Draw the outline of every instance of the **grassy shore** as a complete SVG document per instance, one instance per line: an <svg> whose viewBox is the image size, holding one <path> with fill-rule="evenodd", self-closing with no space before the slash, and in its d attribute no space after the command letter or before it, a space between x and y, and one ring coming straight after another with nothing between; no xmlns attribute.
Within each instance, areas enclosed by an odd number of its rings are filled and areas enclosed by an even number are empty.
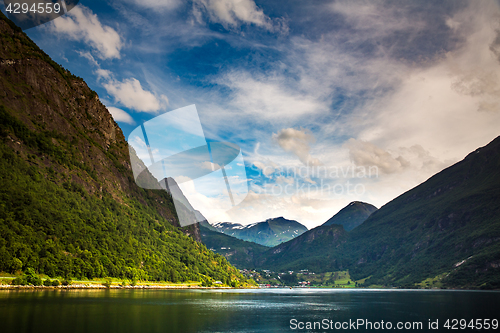
<svg viewBox="0 0 500 333"><path fill-rule="evenodd" d="M101 281L72 281L69 285L50 286L17 285L13 285L6 283L0 283L0 290L32 289L110 289L232 289L232 287L224 286L218 286L204 287L198 282L173 283L163 282L150 282L142 281L135 284L128 284L116 283L108 284Z"/></svg>
<svg viewBox="0 0 500 333"><path fill-rule="evenodd" d="M222 284L214 284L211 286L202 286L200 281L189 281L180 283L176 283L161 281L135 281L113 278L109 278L93 280L74 280L68 281L62 277L49 279L49 280L66 281L66 283L62 283L56 286L12 285L12 281L20 276L6 273L0 273L0 290L31 289L229 289L233 288ZM40 274L39 276L43 281L50 278L46 276ZM240 286L244 288L251 286Z"/></svg>

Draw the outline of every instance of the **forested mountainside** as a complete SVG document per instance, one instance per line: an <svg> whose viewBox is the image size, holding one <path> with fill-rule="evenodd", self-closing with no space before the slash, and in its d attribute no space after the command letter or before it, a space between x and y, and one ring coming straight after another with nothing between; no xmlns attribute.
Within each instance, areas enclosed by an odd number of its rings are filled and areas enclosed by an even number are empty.
<svg viewBox="0 0 500 333"><path fill-rule="evenodd" d="M207 228L208 223L200 223L200 232L203 243L210 249L226 257L229 262L239 268L250 268L254 267L254 259L264 252L269 249L268 247L255 243L242 240L222 233L208 227Z"/></svg>
<svg viewBox="0 0 500 333"><path fill-rule="evenodd" d="M307 269L313 272L330 272L344 270L347 266L338 255L348 239L348 234L341 225L332 224L334 225L321 225L306 232L294 239L274 247L264 252L255 259L255 267L267 269L279 272L284 272L290 270L299 271L297 270Z"/></svg>
<svg viewBox="0 0 500 333"><path fill-rule="evenodd" d="M351 273L355 278L371 276L369 283L389 285L393 284L408 285L428 279L438 278L444 286L468 288L500 288L500 136L487 145L472 152L461 161L438 173L423 183L398 197L376 211L362 224L351 232L349 245L345 249L353 259Z"/></svg>
<svg viewBox="0 0 500 333"><path fill-rule="evenodd" d="M208 277L235 285L245 281L242 275L221 256L209 251L200 241L197 224L180 230L170 195L162 190L143 190L135 184L131 170L128 147L122 132L98 97L83 80L73 75L53 61L16 26L0 12L0 271L13 272L32 268L49 276L82 277L92 278L109 276L127 278L170 281L201 280Z"/></svg>
<svg viewBox="0 0 500 333"><path fill-rule="evenodd" d="M305 264L310 270L320 272L339 269L336 259L331 257L335 249L347 240L347 231L351 230L365 221L372 212L378 210L375 206L362 202L355 201L350 203L322 225L309 231L296 221L290 221L282 218L270 219L267 222L274 226L284 223L279 228L283 230L288 230L290 226L301 227L290 241L280 243L271 249L256 244L256 239L261 236L262 230L266 231L270 227L264 223L267 228L260 226L263 222L246 226L233 223L219 223L213 226L206 222L200 223L201 239L208 247L225 256L230 262L238 267L247 268L253 268L263 266L278 271L284 271L289 267L295 268ZM238 236L242 238L240 232L247 232L242 236L253 236L253 242L240 240ZM265 235L259 241L263 242L268 241L269 235ZM311 261L311 257L319 254L321 256ZM253 229L257 230L250 234L246 229Z"/></svg>
<svg viewBox="0 0 500 333"><path fill-rule="evenodd" d="M295 239L277 246L261 254L255 261L257 267L279 271L309 269L318 272L324 272L348 269L353 279L358 280L367 278L365 285L396 286L401 287L432 286L458 288L500 288L500 136L486 146L471 153L463 160L440 172L421 184L391 201L370 215L366 221L348 233L339 225L324 225L310 230Z"/></svg>

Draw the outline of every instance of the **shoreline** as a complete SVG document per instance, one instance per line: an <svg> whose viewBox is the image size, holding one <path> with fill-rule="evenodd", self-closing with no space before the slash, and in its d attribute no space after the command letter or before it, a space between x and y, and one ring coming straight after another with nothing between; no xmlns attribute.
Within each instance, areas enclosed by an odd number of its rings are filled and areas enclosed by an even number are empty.
<svg viewBox="0 0 500 333"><path fill-rule="evenodd" d="M180 289L187 290L224 290L241 289L250 290L257 289L262 290L271 289L291 289L295 290L314 289L320 290L324 289L341 290L364 290L368 291L373 290L398 291L396 290L415 291L469 291L500 292L500 289L480 290L482 289L464 289L442 288L420 288L410 289L388 288L305 288L300 288L302 287L292 288L287 287L283 288L270 288L248 287L238 287L238 288L223 286L204 287L195 285L142 285L130 286L112 285L108 287L101 284L74 284L66 286L39 286L27 285L23 286L19 285L15 286L11 285L0 285L0 291L41 290L112 290L110 289L119 290L131 289L148 290L176 290Z"/></svg>
<svg viewBox="0 0 500 333"><path fill-rule="evenodd" d="M103 289L240 289L242 288L224 287L205 287L193 285L142 285L130 286L112 285L108 287L104 285L100 284L94 284L90 285L84 284L73 284L66 286L25 286L17 285L19 286L7 285L0 285L0 290L31 290L35 289L46 290L58 290L81 289L94 289L98 290ZM246 289L257 289L255 288L243 288Z"/></svg>

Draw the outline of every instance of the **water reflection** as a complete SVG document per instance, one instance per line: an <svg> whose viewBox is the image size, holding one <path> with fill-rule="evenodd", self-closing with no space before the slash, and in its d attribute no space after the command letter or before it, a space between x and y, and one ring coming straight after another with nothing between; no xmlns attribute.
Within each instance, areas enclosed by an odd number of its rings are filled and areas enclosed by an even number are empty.
<svg viewBox="0 0 500 333"><path fill-rule="evenodd" d="M321 320L325 318L337 321L362 318L374 321L421 321L425 323L429 320L455 318L473 319L480 318L498 318L497 311L500 305L500 292L428 291L394 291L305 289L299 290L269 290L78 290L0 291L0 320L2 332L147 332L274 332L290 330L289 321L293 318L303 321Z"/></svg>

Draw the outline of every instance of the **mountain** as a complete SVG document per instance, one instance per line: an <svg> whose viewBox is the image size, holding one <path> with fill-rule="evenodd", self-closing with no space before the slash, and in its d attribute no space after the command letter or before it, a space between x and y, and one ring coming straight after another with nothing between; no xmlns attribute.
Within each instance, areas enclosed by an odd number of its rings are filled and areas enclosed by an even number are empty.
<svg viewBox="0 0 500 333"><path fill-rule="evenodd" d="M366 221L348 233L333 225L314 228L295 239L264 252L256 261L259 267L276 270L295 269L309 269L318 272L348 269L354 280L366 279L366 285L398 286L411 287L429 285L454 288L500 288L500 176L500 136L486 146L476 150L459 162L438 173L423 183L401 195L371 214ZM325 232L332 232L330 237L324 236Z"/></svg>
<svg viewBox="0 0 500 333"><path fill-rule="evenodd" d="M200 232L203 243L211 250L222 255L233 265L239 268L250 268L254 267L254 260L262 253L269 249L268 247L251 242L244 241L228 235L219 232L214 228L207 228L204 223L200 223Z"/></svg>
<svg viewBox="0 0 500 333"><path fill-rule="evenodd" d="M143 190L135 184L131 169L128 145L122 132L98 97L81 78L76 77L53 61L16 26L0 12L0 271L13 272L29 269L54 277L99 278L108 276L121 278L175 281L202 280L208 277L230 284L245 282L244 277L221 256L213 253L195 239L200 239L197 224L180 229L171 196L162 190ZM157 181L145 173L151 182Z"/></svg>
<svg viewBox="0 0 500 333"><path fill-rule="evenodd" d="M213 226L206 222L200 223L200 232L203 243L216 252L225 256L231 263L240 268L255 268L256 262L263 261L268 265L273 265L278 262L283 265L298 261L307 260L311 251L315 252L315 247L324 242L327 246L317 250L326 251L336 247L346 239L346 233L365 221L371 213L378 209L370 204L356 201L351 203L337 213L320 227L311 230L294 237L291 241L278 244L271 250L252 242L243 241L234 237L252 237L247 235L240 235L248 229L256 228L260 231L266 226L259 223L245 227L236 223L220 223ZM334 262L330 262L326 264L318 261L316 266L308 266L315 271L320 270L327 266L333 270L336 266L331 266ZM274 219L270 224L277 223L279 219ZM307 245L304 249L300 246L303 242ZM271 259L266 261L268 252ZM330 235L335 241L329 241ZM267 254L262 254L268 250Z"/></svg>
<svg viewBox="0 0 500 333"><path fill-rule="evenodd" d="M200 232L201 235L201 228L203 227L209 230L214 231L220 233L216 228L212 226L209 222L205 220L206 221L199 222ZM202 239L203 241L203 236Z"/></svg>
<svg viewBox="0 0 500 333"><path fill-rule="evenodd" d="M259 255L254 261L256 267L267 268L279 272L290 270L295 270L308 269L314 272L322 272L343 270L345 264L339 261L337 254L348 239L348 234L341 225L332 224L319 226L306 232L294 239L274 247Z"/></svg>
<svg viewBox="0 0 500 333"><path fill-rule="evenodd" d="M211 225L220 232L234 237L243 240L270 247L280 244L296 237L308 230L307 228L298 222L293 220L289 220L282 217L269 219L263 222L259 222L244 226L238 223L224 222Z"/></svg>
<svg viewBox="0 0 500 333"><path fill-rule="evenodd" d="M358 226L364 222L373 212L378 209L374 206L365 202L354 201L349 204L322 225L330 225L335 224L342 225L346 231L350 231Z"/></svg>
<svg viewBox="0 0 500 333"><path fill-rule="evenodd" d="M170 194L175 207L178 219L184 223L180 223L188 226L199 222L203 222L208 224L205 217L199 211L194 209L188 200L185 196L175 180L170 177L162 179L159 183L160 187L166 191ZM196 229L196 225L192 227Z"/></svg>
<svg viewBox="0 0 500 333"><path fill-rule="evenodd" d="M445 273L442 281L444 285L456 287L500 287L500 210L500 136L489 144L472 152L461 161L438 173L423 183L393 200L375 212L361 225L350 233L350 244L346 249L354 260L350 274L356 278L371 276L369 283L389 285L410 285Z"/></svg>

